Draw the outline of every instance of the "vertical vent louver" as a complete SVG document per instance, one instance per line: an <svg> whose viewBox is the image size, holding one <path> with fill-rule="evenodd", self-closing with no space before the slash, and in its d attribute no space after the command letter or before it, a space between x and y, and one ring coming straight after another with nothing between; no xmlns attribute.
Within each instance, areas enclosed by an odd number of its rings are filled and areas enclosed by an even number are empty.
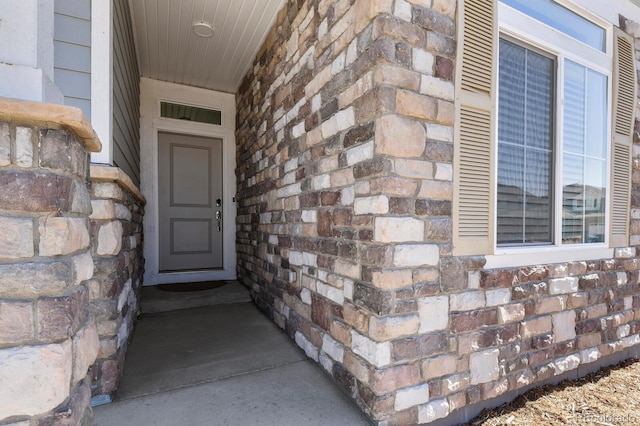
<svg viewBox="0 0 640 426"><path fill-rule="evenodd" d="M630 172L629 174L631 150L629 146L617 142L614 146L612 164L613 171L612 176L612 185L613 191L611 215L611 236L621 236L626 238L627 232L628 214L630 207L629 203L630 195ZM628 245L624 243L621 245Z"/></svg>
<svg viewBox="0 0 640 426"><path fill-rule="evenodd" d="M636 99L635 80L636 82L634 67L635 61L632 41L628 39L621 34L616 35L617 64L615 72L617 81L615 93L615 106L614 129L616 133L629 138L632 134L634 123L634 109Z"/></svg>
<svg viewBox="0 0 640 426"><path fill-rule="evenodd" d="M635 122L636 90L636 75L633 38L616 28L614 43L613 117L613 140L611 166L611 189L612 193L611 204L610 245L614 247L628 246L629 242L629 220L631 185L631 164L633 131Z"/></svg>
<svg viewBox="0 0 640 426"><path fill-rule="evenodd" d="M464 41L462 49L462 90L490 94L492 86L492 61L490 60L493 56L495 35L494 22L494 0L469 0L464 2Z"/></svg>
<svg viewBox="0 0 640 426"><path fill-rule="evenodd" d="M460 154L459 159L460 181L460 202L458 210L460 215L459 232L460 237L471 237L482 238L487 236L490 218L490 207L487 201L491 199L490 190L491 186L490 182L491 174L490 166L491 162L491 145L487 143L491 136L491 119L490 112L481 110L475 110L462 105L460 113Z"/></svg>
<svg viewBox="0 0 640 426"><path fill-rule="evenodd" d="M469 255L488 254L492 252L494 239L492 222L495 193L493 185L493 158L494 145L493 138L495 72L497 29L495 12L496 8L496 0L465 0L462 4L461 20L458 34L459 38L458 57L461 71L457 81L456 104L455 184L454 205L454 254L459 255Z"/></svg>

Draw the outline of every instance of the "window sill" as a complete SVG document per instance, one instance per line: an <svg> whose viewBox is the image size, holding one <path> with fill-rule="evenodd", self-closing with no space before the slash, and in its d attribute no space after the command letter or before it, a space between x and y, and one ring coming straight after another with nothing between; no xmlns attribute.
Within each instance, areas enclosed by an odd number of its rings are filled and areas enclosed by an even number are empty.
<svg viewBox="0 0 640 426"><path fill-rule="evenodd" d="M506 248L500 248L495 250L495 254L485 256L486 260L485 269L490 269L527 266L532 265L560 263L574 261L579 261L605 259L613 258L614 254L614 249L600 245L596 246L574 247L556 247L552 246L548 247Z"/></svg>

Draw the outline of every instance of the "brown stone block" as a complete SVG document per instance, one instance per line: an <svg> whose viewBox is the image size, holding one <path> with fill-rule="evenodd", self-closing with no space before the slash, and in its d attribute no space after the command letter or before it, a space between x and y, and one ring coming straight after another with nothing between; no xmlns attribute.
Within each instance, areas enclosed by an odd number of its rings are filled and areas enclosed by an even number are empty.
<svg viewBox="0 0 640 426"><path fill-rule="evenodd" d="M311 315L311 320L320 327L325 330L329 330L332 322L334 318L343 318L343 310L342 306L336 304L312 292Z"/></svg>
<svg viewBox="0 0 640 426"><path fill-rule="evenodd" d="M394 398L393 394L377 395L367 386L359 382L357 388L358 395L365 407L365 411L373 418L378 419L394 411Z"/></svg>
<svg viewBox="0 0 640 426"><path fill-rule="evenodd" d="M414 209L415 203L412 199L406 198L402 198L390 197L389 200L389 209L390 213L395 215L399 215L414 214Z"/></svg>
<svg viewBox="0 0 640 426"><path fill-rule="evenodd" d="M615 259L605 259L600 261L600 270L603 271L612 271L618 269L619 265L618 266L618 261Z"/></svg>
<svg viewBox="0 0 640 426"><path fill-rule="evenodd" d="M417 181L395 177L381 177L370 180L370 188L371 194L382 194L396 196L410 197L415 195L418 186Z"/></svg>
<svg viewBox="0 0 640 426"><path fill-rule="evenodd" d="M453 68L454 70L453 62L451 59L440 56L436 56L434 76L447 81L453 81Z"/></svg>
<svg viewBox="0 0 640 426"><path fill-rule="evenodd" d="M50 173L16 172L4 170L0 172L0 187L4 188L0 193L0 209L11 211L46 212L68 211L70 207L73 184L71 178Z"/></svg>
<svg viewBox="0 0 640 426"><path fill-rule="evenodd" d="M544 266L541 266L532 266L521 268L518 275L519 282L542 281L548 278L548 268Z"/></svg>
<svg viewBox="0 0 640 426"><path fill-rule="evenodd" d="M347 133L344 137L343 144L345 148L348 148L355 145L366 142L373 139L375 135L374 130L375 128L373 120L367 123L368 124L361 125L350 130Z"/></svg>
<svg viewBox="0 0 640 426"><path fill-rule="evenodd" d="M498 321L497 317L497 313L495 309L486 309L480 310L454 313L450 314L451 320L451 331L455 333L474 330L487 326L496 325Z"/></svg>
<svg viewBox="0 0 640 426"><path fill-rule="evenodd" d="M350 303L345 303L343 307L343 314L345 322L353 327L358 331L367 335L368 331L369 317L370 315L357 307Z"/></svg>
<svg viewBox="0 0 640 426"><path fill-rule="evenodd" d="M453 19L445 15L436 12L430 9L419 7L415 7L413 10L413 17L412 22L430 31L437 33L446 35L451 37L455 36L455 23Z"/></svg>
<svg viewBox="0 0 640 426"><path fill-rule="evenodd" d="M372 159L364 161L355 165L354 168L354 178L359 179L376 176L385 175L390 173L392 169L392 163L390 159L382 157L376 157Z"/></svg>
<svg viewBox="0 0 640 426"><path fill-rule="evenodd" d="M482 395L480 387L478 385L474 386L470 386L470 387L466 389L466 399L467 405L470 405L475 404L481 401L482 399Z"/></svg>
<svg viewBox="0 0 640 426"><path fill-rule="evenodd" d="M385 86L377 86L354 101L355 113L356 122L363 122L386 113L394 112L396 108L396 91L393 87Z"/></svg>
<svg viewBox="0 0 640 426"><path fill-rule="evenodd" d="M443 200L421 199L417 199L415 205L415 209L416 215L421 216L451 216L452 212L452 204L450 200Z"/></svg>
<svg viewBox="0 0 640 426"><path fill-rule="evenodd" d="M356 385L357 381L353 375L342 365L338 363L333 363L332 374L334 379L338 385L346 394L350 396L355 395Z"/></svg>
<svg viewBox="0 0 640 426"><path fill-rule="evenodd" d="M351 225L351 220L353 214L351 208L336 208L333 212L332 218L334 226L347 226Z"/></svg>
<svg viewBox="0 0 640 426"><path fill-rule="evenodd" d="M341 192L339 191L323 191L320 196L322 206L334 206L340 202L341 196Z"/></svg>
<svg viewBox="0 0 640 426"><path fill-rule="evenodd" d="M371 372L370 386L374 393L381 395L391 392L395 390L419 384L421 380L420 368L419 368L418 364L405 364L382 369L376 369Z"/></svg>
<svg viewBox="0 0 640 426"><path fill-rule="evenodd" d="M507 288L518 284L518 277L517 270L507 269L501 270L491 270L481 271L481 277L480 284L481 288L487 289L504 287Z"/></svg>
<svg viewBox="0 0 640 426"><path fill-rule="evenodd" d="M451 163L453 160L454 151L453 144L445 142L427 142L426 147L425 159L436 162Z"/></svg>
<svg viewBox="0 0 640 426"><path fill-rule="evenodd" d="M65 296L38 299L37 305L38 339L42 341L51 341L63 339L73 336L81 324L85 321L87 313L88 299L88 293L84 287L77 287L73 292Z"/></svg>
<svg viewBox="0 0 640 426"><path fill-rule="evenodd" d="M369 286L361 282L357 282L355 285L353 299L356 305L360 306L377 315L387 315L393 312L394 306L393 293L388 291L384 291Z"/></svg>
<svg viewBox="0 0 640 426"><path fill-rule="evenodd" d="M468 272L469 270L467 258L455 257L440 258L440 273L442 290L444 291L465 290L468 286Z"/></svg>
<svg viewBox="0 0 640 426"><path fill-rule="evenodd" d="M427 32L422 28L391 15L381 15L375 18L373 29L373 37L374 39L386 37L396 40L401 40L412 46L421 46L425 44L427 39Z"/></svg>
<svg viewBox="0 0 640 426"><path fill-rule="evenodd" d="M395 362L403 362L420 359L437 354L441 353L447 350L448 343L446 334L443 332L425 334L415 337L409 337L392 341L392 360Z"/></svg>

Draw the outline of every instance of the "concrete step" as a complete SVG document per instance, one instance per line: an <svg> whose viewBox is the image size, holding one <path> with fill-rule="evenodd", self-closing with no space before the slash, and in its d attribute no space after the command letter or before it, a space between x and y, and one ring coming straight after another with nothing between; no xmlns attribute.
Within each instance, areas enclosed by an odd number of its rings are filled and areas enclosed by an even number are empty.
<svg viewBox="0 0 640 426"><path fill-rule="evenodd" d="M237 281L221 281L210 284L210 286L198 284L178 284L172 285L172 290L183 285L186 291L168 291L162 290L163 286L147 286L143 287L142 294L141 309L143 314L165 312L182 309L186 309L205 306L235 303L243 303L251 301L249 290Z"/></svg>

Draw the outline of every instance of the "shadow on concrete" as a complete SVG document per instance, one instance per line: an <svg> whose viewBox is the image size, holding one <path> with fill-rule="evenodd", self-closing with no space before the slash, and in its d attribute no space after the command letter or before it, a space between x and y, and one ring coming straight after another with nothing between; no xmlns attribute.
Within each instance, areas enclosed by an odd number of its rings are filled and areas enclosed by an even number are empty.
<svg viewBox="0 0 640 426"><path fill-rule="evenodd" d="M318 365L307 359L301 350L251 303L232 303L143 314L138 322L126 360L123 379L112 403L94 408L95 424L100 426L123 425L330 425L365 425L369 424L357 408L334 384ZM179 301L173 306L184 307L185 294L168 292L160 296L165 307L170 307L170 295Z"/></svg>

